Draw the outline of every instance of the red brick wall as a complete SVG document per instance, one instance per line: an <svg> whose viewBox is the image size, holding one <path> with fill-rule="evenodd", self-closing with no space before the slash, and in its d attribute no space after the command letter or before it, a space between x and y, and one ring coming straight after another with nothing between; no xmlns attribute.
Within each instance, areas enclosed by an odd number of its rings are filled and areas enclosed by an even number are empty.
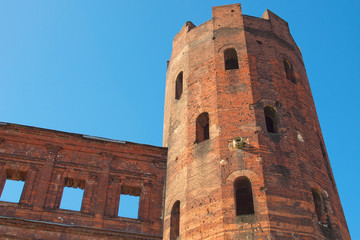
<svg viewBox="0 0 360 240"><path fill-rule="evenodd" d="M301 54L290 34L287 23L269 11L264 14L265 19L258 19L250 17L244 17L244 23L247 29L246 38L248 49L249 64L251 68L252 88L257 124L260 128L259 135L259 144L266 147L267 151L260 153L268 202L269 215L272 233L286 240L295 235L303 238L310 235L327 239L350 239L346 223L327 156L322 154L320 146L323 142L316 111ZM323 194L326 207L326 226L319 224L315 212L312 194L312 188L316 188ZM263 109L265 105L270 105L276 108L279 121L279 134L267 133ZM294 67L294 72L296 83L286 78L284 68L283 59L289 60Z"/></svg>
<svg viewBox="0 0 360 240"><path fill-rule="evenodd" d="M263 19L242 15L240 4L213 7L213 19L194 28L188 22L174 38L172 55L168 67L166 89L164 128L164 146L168 147L166 194L164 217L164 239L169 239L171 209L176 201L180 201L180 235L182 239L287 239L295 238L304 239L350 239L349 234L327 157L321 151L322 137L301 54L290 34L287 23L269 11L265 12ZM251 181L253 194L255 214L236 216L233 184L236 179L244 175ZM196 119L202 112L208 112L210 120L210 139L196 144ZM278 121L278 133L267 133L263 108L268 105L275 108ZM319 189L324 199L323 215L328 224L319 224L312 195L312 188ZM229 48L237 49L239 69L225 70L224 63L224 51ZM184 78L184 92L179 100L175 99L175 79L182 70ZM284 57L293 64L297 84L286 78L283 61ZM248 139L248 147L244 149L235 149L229 146L229 141L238 136Z"/></svg>
<svg viewBox="0 0 360 240"><path fill-rule="evenodd" d="M95 139L80 135L11 124L0 125L0 191L2 191L8 169L26 172L25 186L19 203L0 202L0 236L29 239L106 239L110 236L122 239L161 239L162 233L162 208L167 149L164 148L126 142ZM81 211L74 211L59 209L66 177L85 181L85 187ZM120 192L123 186L141 189L138 219L123 218L117 216Z"/></svg>
<svg viewBox="0 0 360 240"><path fill-rule="evenodd" d="M164 125L164 148L133 143L93 138L81 135L10 124L0 124L0 192L10 172L15 172L13 178L26 175L24 189L19 203L0 202L0 237L10 239L162 239L170 239L171 211L175 203L180 202L179 230L181 239L350 239L349 234L324 144L301 54L290 34L287 23L269 11L259 18L242 15L240 4L213 7L213 18L197 27L188 21L174 39L172 56L168 65ZM255 213L236 216L233 184L240 176L250 179ZM66 179L74 179L80 182L85 190L80 212L59 209ZM139 219L130 219L117 216L120 193L124 187L140 189ZM208 113L210 139L196 142L196 118L204 112ZM276 111L277 133L267 133L264 106L270 106ZM224 50L234 48L237 52L239 69L225 70L224 61ZM180 99L175 99L175 83L179 72L183 72L183 92ZM294 78L287 79L283 62L286 58L293 66ZM243 137L247 145L242 149L235 149L231 143L235 137ZM316 209L313 196L314 190L318 194L320 207ZM164 193L165 171L166 175L166 190Z"/></svg>

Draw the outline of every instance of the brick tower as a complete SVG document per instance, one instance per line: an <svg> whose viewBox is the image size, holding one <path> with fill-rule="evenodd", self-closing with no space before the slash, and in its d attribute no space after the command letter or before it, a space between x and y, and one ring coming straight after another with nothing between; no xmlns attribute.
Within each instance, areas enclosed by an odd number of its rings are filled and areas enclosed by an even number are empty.
<svg viewBox="0 0 360 240"><path fill-rule="evenodd" d="M174 39L172 53L167 72L163 144L168 150L166 197L164 208L164 239L332 239L351 239L348 230L326 151L301 53L291 35L286 22L268 10L259 18L242 15L240 4L213 7L213 18L197 27L188 21Z"/></svg>

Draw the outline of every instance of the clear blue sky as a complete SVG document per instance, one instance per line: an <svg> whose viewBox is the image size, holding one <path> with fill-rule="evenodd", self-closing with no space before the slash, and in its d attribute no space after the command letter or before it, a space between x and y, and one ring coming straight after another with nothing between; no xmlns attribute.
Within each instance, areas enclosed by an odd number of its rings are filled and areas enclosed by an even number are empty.
<svg viewBox="0 0 360 240"><path fill-rule="evenodd" d="M173 37L189 19L197 26L211 18L211 6L235 3L240 1L200 1L180 0L137 1L109 0L103 1L75 0L0 0L0 121L143 143L161 146L162 135L164 92L166 72L166 62L170 57ZM302 51L328 152L352 238L360 240L360 229L356 226L360 214L358 185L360 172L357 141L360 135L360 113L358 105L360 66L359 55L360 22L359 18L360 0L329 1L321 0L290 1L242 0L243 14L260 17L267 8L286 20L289 24L292 35Z"/></svg>

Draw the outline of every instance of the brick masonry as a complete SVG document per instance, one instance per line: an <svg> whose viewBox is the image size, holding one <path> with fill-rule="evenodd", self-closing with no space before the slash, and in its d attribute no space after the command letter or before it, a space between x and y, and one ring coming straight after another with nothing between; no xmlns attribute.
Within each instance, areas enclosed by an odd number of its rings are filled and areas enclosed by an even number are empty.
<svg viewBox="0 0 360 240"><path fill-rule="evenodd" d="M143 239L162 239L162 208L167 149L163 148L127 142L107 140L99 138L11 124L0 125L0 191L2 191L8 170L26 172L25 184L19 203L0 202L0 235L9 239ZM66 177L85 182L81 211L72 211L59 208ZM139 219L117 217L121 189L126 187L140 190Z"/></svg>
<svg viewBox="0 0 360 240"><path fill-rule="evenodd" d="M25 185L19 203L0 202L0 237L4 239L191 239L351 239L349 234L326 151L301 53L291 36L286 22L268 10L259 18L242 15L240 4L213 7L213 18L197 27L188 21L174 38L172 55L168 65L166 85L163 147L158 147L4 123L0 125L0 193L3 189L6 179L25 180ZM250 181L253 201L253 212L237 215L234 184L245 177ZM59 208L64 187L73 184L84 189L81 211L72 211ZM138 220L117 216L120 195L123 191L140 196ZM237 60L234 69L225 69L225 51L230 49L236 51ZM244 139L245 147L238 149L231 143L239 137Z"/></svg>
<svg viewBox="0 0 360 240"><path fill-rule="evenodd" d="M213 7L213 18L196 27L189 21L174 38L171 60L168 65L164 124L164 146L168 146L168 154L166 196L164 218L164 239L170 239L171 208L176 201L180 201L180 239L350 239L346 223L324 145L314 104L300 51L293 39L286 22L271 12L267 10L261 18L242 15L240 4ZM251 180L255 214L236 216L233 183L240 177L246 177ZM205 112L209 113L210 125L210 139L196 143L196 117ZM269 133L266 126L264 109L267 105L276 111L277 133ZM225 70L224 51L230 48L236 49L239 69ZM179 72L183 72L184 82L183 93L180 99L175 99L175 80ZM233 149L229 143L237 136L248 139L248 146L243 149ZM321 204L318 217L315 208L313 193L316 189L319 193ZM286 75L284 59L291 63L292 72Z"/></svg>

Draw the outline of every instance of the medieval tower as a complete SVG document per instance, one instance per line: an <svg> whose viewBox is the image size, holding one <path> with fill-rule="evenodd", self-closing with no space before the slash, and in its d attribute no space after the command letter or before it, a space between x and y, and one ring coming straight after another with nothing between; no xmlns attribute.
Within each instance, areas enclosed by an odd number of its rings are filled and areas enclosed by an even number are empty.
<svg viewBox="0 0 360 240"><path fill-rule="evenodd" d="M345 219L327 155L301 53L290 33L288 25L284 20L267 10L261 18L242 15L240 4L213 7L213 18L197 27L189 21L174 38L173 49L167 72L163 145L168 148L163 240L188 239L350 239Z"/></svg>

